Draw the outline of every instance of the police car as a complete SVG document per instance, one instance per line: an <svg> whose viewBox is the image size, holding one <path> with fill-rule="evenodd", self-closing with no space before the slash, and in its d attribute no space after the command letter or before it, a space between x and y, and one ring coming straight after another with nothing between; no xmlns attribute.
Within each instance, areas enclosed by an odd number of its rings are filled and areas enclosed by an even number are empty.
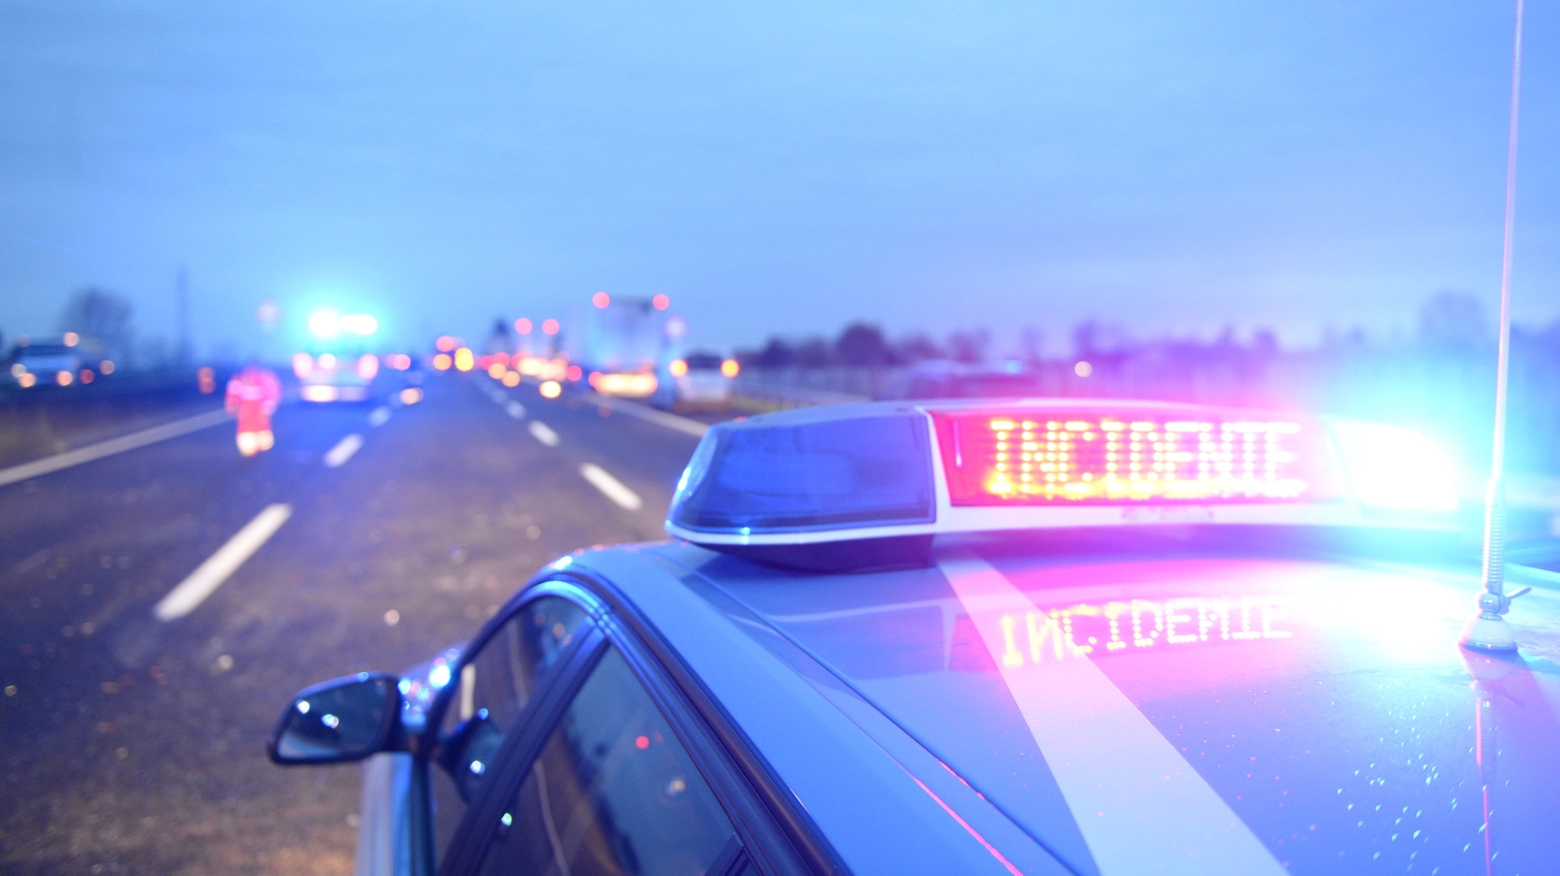
<svg viewBox="0 0 1560 876"><path fill-rule="evenodd" d="M1554 873L1560 866L1553 830L1560 806L1560 609L1543 589L1509 615L1522 651L1506 658L1457 646L1478 591L1448 462L1416 431L1353 422L1180 404L1067 401L874 403L782 412L713 426L689 461L667 515L668 542L579 552L545 566L473 640L403 677L364 673L306 690L284 711L269 747L282 764L367 760L357 862L359 873L946 874ZM1542 584L1560 580L1542 546L1509 573Z"/></svg>

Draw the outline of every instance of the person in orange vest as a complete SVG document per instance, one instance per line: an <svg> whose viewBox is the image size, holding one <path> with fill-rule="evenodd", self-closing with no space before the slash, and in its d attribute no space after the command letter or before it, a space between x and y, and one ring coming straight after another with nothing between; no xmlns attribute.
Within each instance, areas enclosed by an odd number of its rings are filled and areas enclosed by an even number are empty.
<svg viewBox="0 0 1560 876"><path fill-rule="evenodd" d="M279 382L274 373L252 361L229 380L226 393L226 410L237 417L237 446L243 456L250 457L274 447L274 438L269 418L279 405L281 394Z"/></svg>

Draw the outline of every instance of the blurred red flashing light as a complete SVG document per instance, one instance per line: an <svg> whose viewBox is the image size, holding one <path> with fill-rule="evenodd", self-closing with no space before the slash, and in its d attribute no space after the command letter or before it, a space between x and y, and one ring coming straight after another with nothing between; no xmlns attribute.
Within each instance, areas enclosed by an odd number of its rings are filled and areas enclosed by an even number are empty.
<svg viewBox="0 0 1560 876"><path fill-rule="evenodd" d="M652 306L658 310L667 310L670 304L669 297L664 294L657 294L652 299Z"/></svg>
<svg viewBox="0 0 1560 876"><path fill-rule="evenodd" d="M557 335L560 327L557 319L548 319L543 321L542 326L543 333L550 336Z"/></svg>
<svg viewBox="0 0 1560 876"><path fill-rule="evenodd" d="M597 291L592 297L592 302L595 307L599 309L604 309L610 305L610 296L603 291Z"/></svg>
<svg viewBox="0 0 1560 876"><path fill-rule="evenodd" d="M532 330L532 321L527 318L520 318L515 321L514 327L517 333L524 335L530 334Z"/></svg>
<svg viewBox="0 0 1560 876"><path fill-rule="evenodd" d="M1158 415L1102 416L1097 412L982 412L934 413L951 503L957 506L1285 501L1324 499L1318 494L1317 460L1323 458L1316 430L1301 422L1285 420L1176 418Z"/></svg>

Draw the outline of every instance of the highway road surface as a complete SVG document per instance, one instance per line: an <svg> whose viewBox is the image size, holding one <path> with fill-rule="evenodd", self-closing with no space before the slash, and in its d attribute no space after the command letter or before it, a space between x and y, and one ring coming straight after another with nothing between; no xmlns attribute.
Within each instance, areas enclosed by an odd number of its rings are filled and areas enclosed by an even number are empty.
<svg viewBox="0 0 1560 876"><path fill-rule="evenodd" d="M310 683L362 670L401 671L466 638L542 564L577 547L662 538L663 511L702 426L693 421L575 396L546 401L527 385L507 390L481 375L431 378L421 403L395 407L286 405L275 418L277 449L252 460L238 456L230 423L189 422L189 431L93 456L106 438L103 422L93 424L92 443L57 470L19 469L16 460L0 461L0 775L0 870L9 873L350 873L358 815L359 767L284 770L267 762L262 740L293 692ZM209 415L221 402L209 398L205 407L181 406L171 420Z"/></svg>

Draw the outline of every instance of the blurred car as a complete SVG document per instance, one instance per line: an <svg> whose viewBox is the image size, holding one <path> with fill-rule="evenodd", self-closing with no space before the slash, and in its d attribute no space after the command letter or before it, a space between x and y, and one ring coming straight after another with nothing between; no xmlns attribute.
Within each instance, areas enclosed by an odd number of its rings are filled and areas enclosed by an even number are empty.
<svg viewBox="0 0 1560 876"><path fill-rule="evenodd" d="M367 758L356 861L358 873L690 873L695 874L1553 872L1552 823L1560 815L1559 606L1554 591L1527 599L1516 627L1529 656L1504 658L1457 648L1458 627L1473 612L1478 574L1458 543L1454 479L1434 446L1412 430L1267 412L1157 403L1075 401L844 405L788 411L712 426L693 454L666 517L673 540L565 555L536 574L472 640L402 677L367 672L303 691L285 711L269 743L278 763L325 763ZM1543 570L1511 565L1511 578Z"/></svg>
<svg viewBox="0 0 1560 876"><path fill-rule="evenodd" d="M301 352L293 355L292 366L299 385L299 398L309 402L363 402L376 398L376 383L381 371L381 360L376 354L367 352L321 352L317 353Z"/></svg>
<svg viewBox="0 0 1560 876"><path fill-rule="evenodd" d="M1038 378L1019 361L994 364L976 364L939 360L920 362L892 382L879 396L882 400L909 399L976 398L1011 398L1034 397L1042 394Z"/></svg>
<svg viewBox="0 0 1560 876"><path fill-rule="evenodd" d="M657 387L650 400L655 406L671 409L707 409L722 410L730 406L733 393L733 381L740 368L735 358L708 351L693 351L667 360L660 365L657 374Z"/></svg>
<svg viewBox="0 0 1560 876"><path fill-rule="evenodd" d="M83 338L73 331L61 334L41 337L25 337L20 339L7 360L5 369L11 381L22 388L44 385L67 386L77 382L90 383L101 375L112 374L115 369L114 363L103 358L97 345L89 338Z"/></svg>

